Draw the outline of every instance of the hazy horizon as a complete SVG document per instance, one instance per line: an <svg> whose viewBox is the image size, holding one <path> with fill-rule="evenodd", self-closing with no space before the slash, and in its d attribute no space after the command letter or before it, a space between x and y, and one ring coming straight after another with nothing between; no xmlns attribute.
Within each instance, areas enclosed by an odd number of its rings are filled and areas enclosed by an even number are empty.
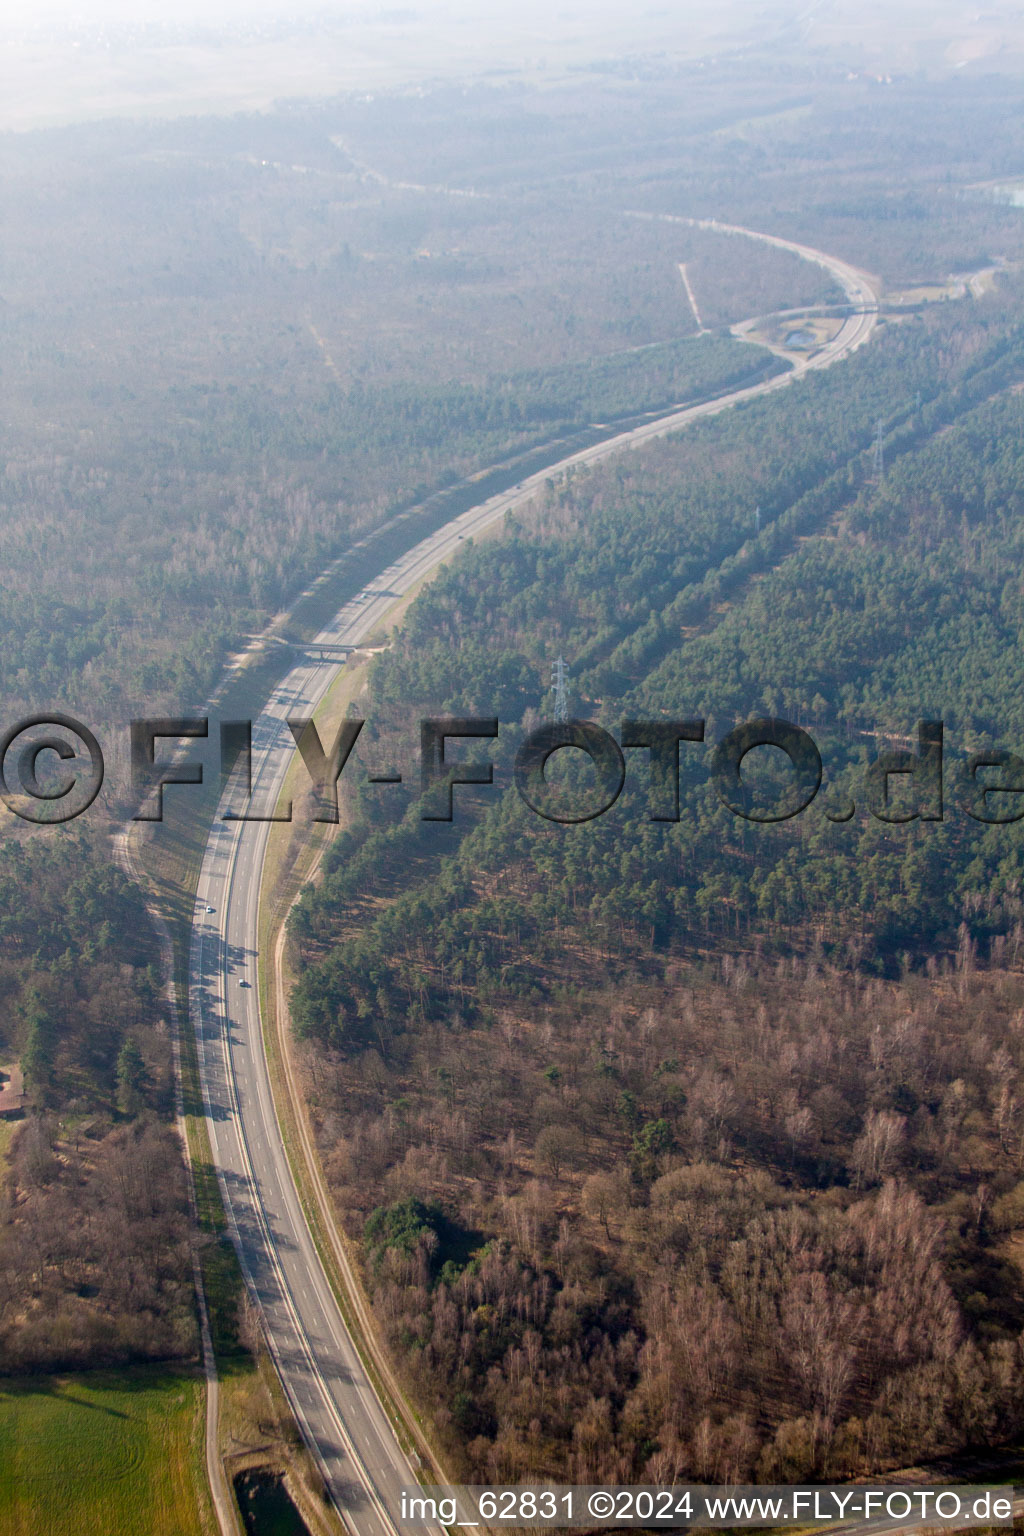
<svg viewBox="0 0 1024 1536"><path fill-rule="evenodd" d="M483 10L462 0L421 0L393 5L351 3L283 8L269 0L242 5L241 0L186 0L172 11L157 0L45 0L27 15L8 14L0 66L0 128L24 130L120 116L173 116L267 109L277 100L410 88L443 81L527 79L542 84L589 65L613 60L654 61L660 66L762 52L788 64L822 64L877 73L941 73L960 69L1021 71L1023 58L1021 12L1008 5L981 12L960 4L909 0L896 11L880 3L730 0L632 6L621 0L568 0L554 8L535 0L490 2Z"/></svg>

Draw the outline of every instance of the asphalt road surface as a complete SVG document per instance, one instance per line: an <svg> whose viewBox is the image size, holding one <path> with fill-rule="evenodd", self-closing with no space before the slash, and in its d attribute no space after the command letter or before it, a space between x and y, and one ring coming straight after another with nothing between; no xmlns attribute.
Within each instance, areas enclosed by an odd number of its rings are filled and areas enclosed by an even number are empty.
<svg viewBox="0 0 1024 1536"><path fill-rule="evenodd" d="M308 1230L281 1141L261 1032L257 979L257 909L269 824L221 819L228 803L223 800L208 840L199 878L190 960L190 1006L212 1151L232 1232L249 1288L262 1313L269 1345L302 1432L320 1466L329 1490L354 1536L380 1536L398 1531L399 1487L415 1483L415 1472L358 1356ZM804 372L833 364L867 340L877 319L874 298L864 276L820 253L799 252L830 268L864 310L849 316L833 341L789 372L722 398L679 410L573 454L458 516L384 570L336 615L317 640L329 645L358 645L378 628L396 599L457 550L462 540L494 523L541 488L545 480L574 465L590 464L753 398L783 389ZM311 655L297 664L275 691L253 729L253 795L249 810L272 811L295 749L286 718L311 715L338 673L339 660L316 661Z"/></svg>

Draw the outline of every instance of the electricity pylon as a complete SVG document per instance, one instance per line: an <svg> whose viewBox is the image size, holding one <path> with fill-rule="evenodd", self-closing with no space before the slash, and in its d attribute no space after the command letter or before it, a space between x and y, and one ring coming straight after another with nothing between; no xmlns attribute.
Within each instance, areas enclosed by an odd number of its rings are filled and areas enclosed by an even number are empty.
<svg viewBox="0 0 1024 1536"><path fill-rule="evenodd" d="M876 424L876 430L873 451L873 463L872 470L873 476L879 483L884 479L885 473L883 436L884 432L884 423L880 418Z"/></svg>
<svg viewBox="0 0 1024 1536"><path fill-rule="evenodd" d="M552 671L552 683L555 690L554 713L554 718L557 723L565 723L568 719L568 669L561 655L554 664Z"/></svg>

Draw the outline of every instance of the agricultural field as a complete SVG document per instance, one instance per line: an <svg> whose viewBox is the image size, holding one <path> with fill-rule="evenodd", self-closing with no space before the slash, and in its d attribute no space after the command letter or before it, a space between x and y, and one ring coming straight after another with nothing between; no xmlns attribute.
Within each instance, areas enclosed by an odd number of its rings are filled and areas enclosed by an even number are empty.
<svg viewBox="0 0 1024 1536"><path fill-rule="evenodd" d="M204 1536L215 1528L207 1504L203 1471L203 1389L199 1375L148 1368L120 1372L8 1379L0 1387L0 1536L79 1536L88 1531L110 1536L146 1531L148 1536Z"/></svg>

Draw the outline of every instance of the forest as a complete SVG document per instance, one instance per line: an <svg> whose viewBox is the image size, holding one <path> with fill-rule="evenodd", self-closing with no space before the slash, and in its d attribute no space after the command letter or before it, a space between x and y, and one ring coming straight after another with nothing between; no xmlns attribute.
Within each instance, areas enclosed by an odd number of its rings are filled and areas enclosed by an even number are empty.
<svg viewBox="0 0 1024 1536"><path fill-rule="evenodd" d="M19 1061L34 1113L16 1130L0 1198L0 1373L193 1356L197 1348L187 1196L180 1146L168 1121L174 1102L172 1049L154 950L146 951L147 920L138 890L111 862L101 839L71 836L6 842L0 848L0 997L0 1062Z"/></svg>
<svg viewBox="0 0 1024 1536"><path fill-rule="evenodd" d="M494 789L460 789L452 824L424 822L416 793L349 782L345 823L292 914L293 1018L305 1048L308 1091L339 1209L365 1248L368 1285L409 1381L468 1479L788 1481L850 1477L1017 1436L1024 1427L1020 1229L1024 1224L1024 1090L1020 1036L1021 858L1016 822L987 827L965 815L957 757L1024 742L1014 660L1019 651L1024 355L1017 286L1008 281L998 298L893 324L840 370L550 487L500 537L467 550L419 596L355 702L376 759L409 763L411 717L498 716ZM859 797L869 761L913 739L919 719L945 722L948 787L944 820L878 821L862 803L849 821L830 821L816 804L796 820L768 826L733 817L708 788L712 746L736 722L778 714L810 729L826 763L825 804ZM706 720L706 741L681 752L679 822L651 823L640 753L614 810L580 826L544 822L525 807L509 781L518 743L551 710L550 663L561 653L572 667L573 712L618 734L622 719ZM586 788L589 769L567 767L563 787ZM871 451L879 419L884 423L884 474Z"/></svg>
<svg viewBox="0 0 1024 1536"><path fill-rule="evenodd" d="M858 977L816 961L746 957L676 963L658 984L591 983L540 1008L497 1007L482 1026L454 1015L343 1059L318 1060L313 1079L323 1153L341 1211L356 1223L364 1212L368 1284L398 1359L461 1474L472 1480L763 1481L839 1480L972 1445L991 1446L1020 1433L1024 1409L1019 1230L1024 1221L1024 1063L1020 971L979 969L968 944L951 962L900 982ZM592 979L603 971L599 952L584 958Z"/></svg>
<svg viewBox="0 0 1024 1536"><path fill-rule="evenodd" d="M437 578L371 672L366 731L393 758L409 752L408 720L416 715L495 715L503 722L495 757L499 787L518 743L546 700L551 658L570 658L577 711L615 729L622 717L704 719L706 744L681 753L679 825L651 825L641 763L613 811L585 827L543 829L509 788L485 814L439 834L400 804L382 827L374 788L363 786L356 819L326 857L320 888L305 894L292 921L297 939L320 943L399 884L411 887L373 923L360 922L354 984L372 1014L378 945L385 972L395 977L407 913L438 924L437 967L484 946L480 977L489 987L507 962L519 976L548 971L560 942L549 921L592 923L615 953L646 933L655 948L754 933L762 944L811 938L834 954L850 944L884 970L909 947L926 954L953 941L962 920L976 939L1007 931L1020 914L1014 891L1015 832L968 823L956 812L956 752L1019 745L1024 732L1012 685L1017 634L1015 499L1021 498L1020 395L1013 387L1024 371L1023 339L991 315L970 331L962 322L897 327L835 380L806 381L794 398L764 400L550 491L500 543L486 541ZM791 823L760 827L731 816L708 789L711 744L737 722L764 713L811 726L829 771L824 797L838 798L888 740L914 733L917 719L944 720L951 782L946 820L892 828L862 815L837 826L815 809ZM332 974L346 974L343 948L304 968L297 999L304 1026L326 1036ZM888 471L879 485L868 474L873 421L883 409L890 419ZM764 448L783 419L776 456Z"/></svg>

